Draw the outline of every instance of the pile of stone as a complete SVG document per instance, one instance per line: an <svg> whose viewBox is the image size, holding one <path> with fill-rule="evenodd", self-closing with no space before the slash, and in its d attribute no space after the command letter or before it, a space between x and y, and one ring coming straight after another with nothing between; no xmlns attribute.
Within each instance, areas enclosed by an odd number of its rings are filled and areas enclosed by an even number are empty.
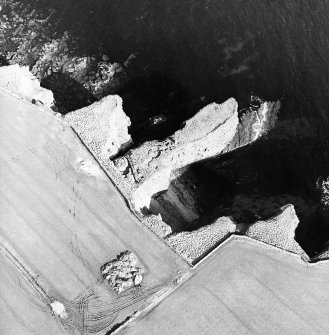
<svg viewBox="0 0 329 335"><path fill-rule="evenodd" d="M130 288L141 285L143 278L143 271L139 264L138 260L135 254L129 251L126 251L118 255L116 259L112 260L101 267L101 272L102 276L117 293L121 293L125 291Z"/></svg>

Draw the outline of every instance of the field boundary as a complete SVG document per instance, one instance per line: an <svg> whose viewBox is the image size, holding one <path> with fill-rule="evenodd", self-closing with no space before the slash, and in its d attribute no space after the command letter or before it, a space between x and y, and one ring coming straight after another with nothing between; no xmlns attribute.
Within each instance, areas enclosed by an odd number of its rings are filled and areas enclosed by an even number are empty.
<svg viewBox="0 0 329 335"><path fill-rule="evenodd" d="M302 264L306 265L308 267L313 267L318 266L325 263L325 264L329 263L329 259L320 260L314 262L306 260L304 257L294 253L269 244L259 240L243 235L233 234L224 241L217 246L201 259L191 268L196 269L215 254L225 247L228 244L235 241L244 241L247 243L257 245L263 248L272 250L276 252L285 254L289 256L289 257L293 257L297 260Z"/></svg>

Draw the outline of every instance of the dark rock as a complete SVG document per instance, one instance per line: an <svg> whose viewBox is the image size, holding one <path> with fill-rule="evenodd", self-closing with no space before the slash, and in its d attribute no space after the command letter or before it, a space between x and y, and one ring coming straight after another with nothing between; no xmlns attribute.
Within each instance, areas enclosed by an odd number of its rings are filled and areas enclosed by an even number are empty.
<svg viewBox="0 0 329 335"><path fill-rule="evenodd" d="M110 57L105 54L102 55L102 59L104 62L108 62L110 58L108 58Z"/></svg>

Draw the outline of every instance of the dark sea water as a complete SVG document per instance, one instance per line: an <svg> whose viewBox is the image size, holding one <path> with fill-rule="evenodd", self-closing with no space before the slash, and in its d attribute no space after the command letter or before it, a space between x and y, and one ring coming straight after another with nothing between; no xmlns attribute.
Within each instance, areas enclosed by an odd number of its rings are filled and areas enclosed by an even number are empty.
<svg viewBox="0 0 329 335"><path fill-rule="evenodd" d="M95 52L100 42L104 51L114 60L123 62L131 53L137 53L139 65L150 70L160 71L198 95L205 95L220 101L232 95L242 102L252 92L269 99L285 96L287 108L285 113L303 113L326 116L329 103L329 0L323 0L154 0L129 1L125 0L51 0L38 1L38 5L57 9L61 29L70 31L81 39L83 52Z"/></svg>

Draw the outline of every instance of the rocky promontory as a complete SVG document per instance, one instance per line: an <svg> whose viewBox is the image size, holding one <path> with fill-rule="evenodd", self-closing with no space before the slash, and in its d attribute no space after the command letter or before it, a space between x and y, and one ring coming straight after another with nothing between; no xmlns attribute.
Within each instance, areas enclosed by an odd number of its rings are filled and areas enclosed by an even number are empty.
<svg viewBox="0 0 329 335"><path fill-rule="evenodd" d="M207 72L207 63L196 61L195 73L184 74L179 67L168 67L152 45L152 68L142 57L143 51L132 48L116 53L119 44L108 45L105 39L112 39L110 28L103 32L105 17L97 21L105 2L79 8L77 4L68 7L67 16L60 15L64 1L58 1L53 9L38 2L34 4L11 0L4 3L0 10L1 23L0 36L0 85L34 104L61 113L109 174L139 218L159 236L166 238L180 250L182 240L193 240L195 235L206 236L210 226L220 218L230 218L239 227L249 227L246 232L270 244L272 240L257 231L281 221L275 229L279 235L291 238L292 226L296 228L295 237L297 243L312 257L318 257L329 239L327 198L328 194L327 169L329 160L326 120L300 112L289 105L290 101L283 93L265 96L261 89L247 86L255 73L260 84L268 85L272 78L267 78L267 72L251 66L254 53L245 58L235 57L255 39L249 35L245 42L222 40L220 52L212 59L218 59L216 71ZM272 220L287 204L292 204L300 223L295 227L296 218ZM209 80L204 90L195 83L200 76L204 84L213 74L220 78L219 82ZM202 252L192 250L187 258L199 257ZM213 233L215 237L212 243L216 243L223 238L221 233ZM287 250L298 250L293 242L290 246L280 245ZM247 87L243 93L231 87ZM307 104L303 98L298 107ZM232 233L231 225L225 232ZM194 77L192 86L188 79ZM286 217L287 208L281 214ZM195 250L203 250L202 244ZM218 222L215 227L221 232Z"/></svg>

